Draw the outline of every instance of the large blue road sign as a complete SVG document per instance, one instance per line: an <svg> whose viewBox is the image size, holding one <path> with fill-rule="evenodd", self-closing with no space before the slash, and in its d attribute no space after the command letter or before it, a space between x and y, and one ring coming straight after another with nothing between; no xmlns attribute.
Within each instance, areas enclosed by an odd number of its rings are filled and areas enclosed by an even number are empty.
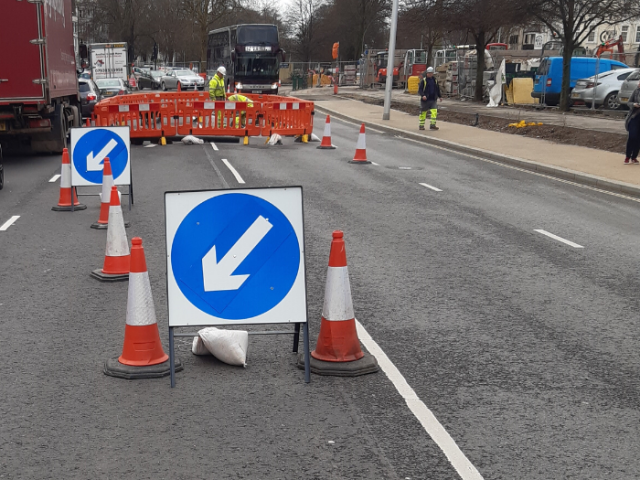
<svg viewBox="0 0 640 480"><path fill-rule="evenodd" d="M129 127L97 127L95 128L80 128L72 129L71 142L72 186L98 185L102 184L104 160L107 156L110 161L115 185L130 185L130 168Z"/></svg>
<svg viewBox="0 0 640 480"><path fill-rule="evenodd" d="M170 319L170 326L194 324L245 323L277 323L306 321L306 299L304 293L304 273L302 233L301 188L282 189L247 189L231 191L185 192L167 193L166 197Z"/></svg>

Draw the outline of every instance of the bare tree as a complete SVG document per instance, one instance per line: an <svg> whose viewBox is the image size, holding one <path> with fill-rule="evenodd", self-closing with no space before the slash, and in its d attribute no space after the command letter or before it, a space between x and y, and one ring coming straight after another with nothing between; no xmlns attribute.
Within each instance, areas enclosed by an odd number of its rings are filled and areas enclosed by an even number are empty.
<svg viewBox="0 0 640 480"><path fill-rule="evenodd" d="M234 8L240 7L240 0L181 0L182 7L185 14L192 22L200 47L200 61L206 65L207 57L208 34L213 24L222 20L230 14Z"/></svg>
<svg viewBox="0 0 640 480"><path fill-rule="evenodd" d="M413 46L414 48L418 43L427 53L426 58L428 66L432 64L434 47L442 43L443 37L443 0L410 0L405 3L405 8L400 12L398 24L398 43L401 45Z"/></svg>
<svg viewBox="0 0 640 480"><path fill-rule="evenodd" d="M548 27L563 42L563 75L561 87L560 106L561 111L568 111L570 104L569 100L570 86L571 60L575 47L580 45L599 26L605 24L612 24L638 17L640 13L640 3L636 0L530 0L527 4L527 8L531 14Z"/></svg>
<svg viewBox="0 0 640 480"><path fill-rule="evenodd" d="M313 55L317 50L315 43L318 38L319 32L317 25L320 19L319 9L323 6L323 0L293 0L287 12L288 20L291 26L291 34L292 46L299 59L305 62L309 62L313 59Z"/></svg>

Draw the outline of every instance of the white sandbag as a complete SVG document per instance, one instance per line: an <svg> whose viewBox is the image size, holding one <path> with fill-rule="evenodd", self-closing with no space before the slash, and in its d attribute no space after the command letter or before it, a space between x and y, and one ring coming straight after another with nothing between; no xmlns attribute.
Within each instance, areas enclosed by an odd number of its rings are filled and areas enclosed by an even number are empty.
<svg viewBox="0 0 640 480"><path fill-rule="evenodd" d="M188 135L184 137L183 137L181 141L186 145L199 144L199 145L204 144L204 140L201 139L192 135Z"/></svg>
<svg viewBox="0 0 640 480"><path fill-rule="evenodd" d="M282 145L281 136L278 134L273 134L270 138L267 143L270 145Z"/></svg>
<svg viewBox="0 0 640 480"><path fill-rule="evenodd" d="M246 357L248 346L248 331L227 330L219 329L215 327L209 327L201 330L198 333L207 349L219 360L230 365L235 365L246 366Z"/></svg>
<svg viewBox="0 0 640 480"><path fill-rule="evenodd" d="M196 335L193 339L192 348L192 353L195 355L211 355L211 353L206 347L201 337Z"/></svg>

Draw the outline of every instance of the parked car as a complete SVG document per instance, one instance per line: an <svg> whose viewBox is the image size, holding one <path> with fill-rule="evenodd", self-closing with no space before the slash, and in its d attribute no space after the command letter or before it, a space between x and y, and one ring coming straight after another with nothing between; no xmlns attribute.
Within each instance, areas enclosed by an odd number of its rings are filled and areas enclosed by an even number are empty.
<svg viewBox="0 0 640 480"><path fill-rule="evenodd" d="M112 97L118 95L125 95L130 93L129 86L125 83L123 79L119 78L111 78L109 79L99 79L95 82L99 89L100 93L103 98L107 98Z"/></svg>
<svg viewBox="0 0 640 480"><path fill-rule="evenodd" d="M163 73L159 71L151 71L142 73L138 79L138 86L139 90L148 89L160 89L161 85L161 78L163 77Z"/></svg>
<svg viewBox="0 0 640 480"><path fill-rule="evenodd" d="M81 101L81 114L83 118L90 117L93 113L95 105L103 98L98 87L91 79L81 79L79 82L79 93Z"/></svg>
<svg viewBox="0 0 640 480"><path fill-rule="evenodd" d="M621 86L618 94L618 98L621 105L625 105L625 106L634 90L637 88L638 83L640 80L640 70L636 69L633 73L628 76Z"/></svg>
<svg viewBox="0 0 640 480"><path fill-rule="evenodd" d="M85 70L77 76L80 79L91 79L91 72L86 70Z"/></svg>
<svg viewBox="0 0 640 480"><path fill-rule="evenodd" d="M628 69L612 70L584 79L578 80L572 92L571 97L572 101L579 103L583 103L590 108L594 102L596 109L603 105L605 109L618 110L621 106L618 100L618 93L624 81L631 74L637 70L633 68Z"/></svg>
<svg viewBox="0 0 640 480"><path fill-rule="evenodd" d="M173 89L177 89L178 81L181 85L181 89L185 90L188 89L197 89L204 90L204 79L192 71L187 69L176 69L168 72L161 78L161 86L162 90Z"/></svg>
<svg viewBox="0 0 640 480"><path fill-rule="evenodd" d="M562 57L545 57L542 61L536 73L533 92L531 94L532 98L542 99L544 94L544 103L551 106L559 104L562 79L563 61ZM571 68L570 89L574 88L578 80L593 76L596 72L596 65L598 62L598 68L600 72L606 72L611 70L628 69L627 65L617 61L608 59L601 59L597 62L598 59L589 57L572 57Z"/></svg>

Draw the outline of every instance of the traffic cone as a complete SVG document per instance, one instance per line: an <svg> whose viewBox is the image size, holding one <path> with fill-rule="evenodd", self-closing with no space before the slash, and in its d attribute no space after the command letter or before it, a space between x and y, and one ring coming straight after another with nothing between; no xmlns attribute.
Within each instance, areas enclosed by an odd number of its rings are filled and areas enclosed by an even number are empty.
<svg viewBox="0 0 640 480"><path fill-rule="evenodd" d="M85 204L80 204L77 198L77 192L71 185L71 166L69 158L68 149L64 147L62 157L59 201L57 205L52 207L52 210L57 211L62 211L83 210L87 208ZM73 199L73 206L72 203L72 197Z"/></svg>
<svg viewBox="0 0 640 480"><path fill-rule="evenodd" d="M121 281L129 279L130 263L130 254L118 192L116 187L112 186L111 191L107 235L106 250L103 268L95 270L91 273L91 276L102 281Z"/></svg>
<svg viewBox="0 0 640 480"><path fill-rule="evenodd" d="M366 151L365 128L364 122L361 127L356 147L356 151L353 160L348 163L361 164L370 164L371 162L367 160Z"/></svg>
<svg viewBox="0 0 640 480"><path fill-rule="evenodd" d="M330 119L330 115L327 115L325 125L323 137L321 143L317 148L320 149L335 149L336 147L332 145L331 140L331 132Z"/></svg>
<svg viewBox="0 0 640 480"><path fill-rule="evenodd" d="M91 121L89 117L88 119L87 117L85 126L87 127L91 127Z"/></svg>
<svg viewBox="0 0 640 480"><path fill-rule="evenodd" d="M178 80L177 85L177 91L180 92L181 92L181 84Z"/></svg>
<svg viewBox="0 0 640 480"><path fill-rule="evenodd" d="M91 225L91 228L98 229L106 229L108 226L110 203L111 188L113 185L113 177L109 158L105 157L104 161L103 174L100 215L98 221ZM129 227L130 223L125 221L125 227Z"/></svg>
<svg viewBox="0 0 640 480"><path fill-rule="evenodd" d="M313 373L324 375L347 376L356 376L376 372L379 368L375 357L364 353L361 349L356 329L355 317L353 309L346 256L345 244L342 231L334 231L330 254L325 290L325 296L320 328L316 348L311 354L310 368ZM304 357L299 356L299 364Z"/></svg>
<svg viewBox="0 0 640 480"><path fill-rule="evenodd" d="M160 340L151 288L141 238L136 237L132 239L131 254L131 270L129 277L128 297L124 341L122 353L119 357L106 360L103 371L107 375L127 379L154 378L166 376L170 373L169 357L164 351ZM182 370L181 362L177 361L175 367L176 371Z"/></svg>

